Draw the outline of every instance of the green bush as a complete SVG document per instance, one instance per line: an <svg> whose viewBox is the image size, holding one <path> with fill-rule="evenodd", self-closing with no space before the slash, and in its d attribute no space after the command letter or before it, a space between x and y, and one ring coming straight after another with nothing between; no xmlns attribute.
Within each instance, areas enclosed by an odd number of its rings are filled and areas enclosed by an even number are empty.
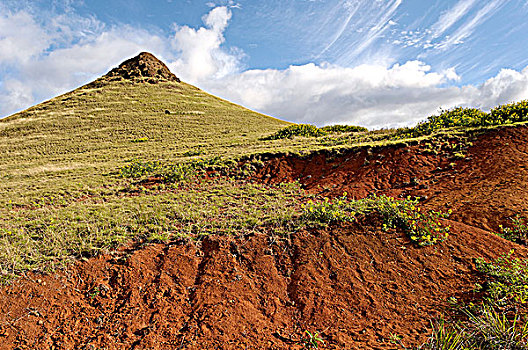
<svg viewBox="0 0 528 350"><path fill-rule="evenodd" d="M512 222L512 227L505 227L501 225L499 227L501 228L501 232L499 235L504 238L517 243L526 244L528 243L528 219L524 217L518 215L510 219Z"/></svg>
<svg viewBox="0 0 528 350"><path fill-rule="evenodd" d="M399 228L406 232L412 241L421 246L431 245L444 240L448 237L450 227L442 225L441 218L447 218L450 213L443 213L434 211L424 212L418 206L418 200L409 198L402 200L398 200L392 197L383 196L379 197L371 197L373 204L383 217L384 221L384 229L393 228Z"/></svg>
<svg viewBox="0 0 528 350"><path fill-rule="evenodd" d="M488 119L486 121L486 125L491 125L506 124L518 122L527 121L528 119L528 100L524 100L519 102L509 104L501 105L495 108L490 111Z"/></svg>
<svg viewBox="0 0 528 350"><path fill-rule="evenodd" d="M328 133L341 133L360 132L364 132L368 131L368 129L364 127L357 126L351 125L331 125L320 128L320 130L321 130Z"/></svg>
<svg viewBox="0 0 528 350"><path fill-rule="evenodd" d="M327 133L313 125L307 124L295 124L284 128L269 136L264 139L269 140L273 140L291 138L295 136L312 137L318 137L326 135Z"/></svg>
<svg viewBox="0 0 528 350"><path fill-rule="evenodd" d="M307 221L323 223L332 223L346 221L353 221L355 218L356 212L352 212L350 205L347 204L346 193L341 197L331 201L328 197L325 197L323 201L316 202L309 200L306 204L302 206L303 210L302 218Z"/></svg>
<svg viewBox="0 0 528 350"><path fill-rule="evenodd" d="M491 277L492 279L488 284L488 289L491 299L494 304L511 304L515 302L519 302L523 303L528 301L528 259L512 258L513 250L508 253L499 257L495 261L487 262L482 259L476 259L476 265L477 269Z"/></svg>
<svg viewBox="0 0 528 350"><path fill-rule="evenodd" d="M457 107L450 110L444 110L438 115L431 116L424 122L419 123L418 125L412 128L401 128L396 131L396 138L419 137L419 136L428 135L443 128L454 127L473 127L483 125L483 121L487 118L487 114L478 109L472 108Z"/></svg>
<svg viewBox="0 0 528 350"><path fill-rule="evenodd" d="M451 127L473 127L497 125L508 124L519 122L528 121L528 100L524 100L519 102L499 106L491 110L489 114L478 109L472 108L457 107L450 110L444 110L438 115L431 116L425 121L411 128L401 128L396 130L394 138L398 139L428 135L439 129Z"/></svg>
<svg viewBox="0 0 528 350"><path fill-rule="evenodd" d="M360 215L376 212L381 215L383 222L383 229L387 230L391 228L403 230L409 237L414 242L421 246L425 246L434 244L447 238L449 230L449 226L445 226L441 223L441 219L449 215L433 211L425 213L417 206L418 201L410 198L399 200L392 197L384 196L372 196L364 199L347 201L346 192L342 197L332 200L325 198L321 201L310 201L302 207L303 211L301 218L306 221L327 224L346 221L354 221Z"/></svg>

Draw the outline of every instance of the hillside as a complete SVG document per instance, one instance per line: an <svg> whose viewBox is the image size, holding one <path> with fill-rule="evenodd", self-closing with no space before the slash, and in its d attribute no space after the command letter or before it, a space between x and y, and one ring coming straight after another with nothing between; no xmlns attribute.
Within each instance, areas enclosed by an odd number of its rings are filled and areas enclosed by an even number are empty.
<svg viewBox="0 0 528 350"><path fill-rule="evenodd" d="M11 116L0 120L0 178L4 179L0 184L1 204L5 204L8 198L15 202L45 194L57 195L58 191L77 191L82 189L72 186L72 182L79 182L90 188L100 186L107 181L104 177L121 166L124 162L135 158L154 159L176 159L190 156L237 155L258 146L258 138L273 132L288 124L279 120L256 113L208 94L175 78L168 79L156 73L163 64L154 58L143 62L144 56L140 55L125 62L102 78L70 92ZM142 73L140 67L143 63L150 66Z"/></svg>
<svg viewBox="0 0 528 350"><path fill-rule="evenodd" d="M519 330L526 321L528 258L526 222L511 219L528 217L528 128L523 118L496 125L451 125L416 134L430 125L423 123L414 129L366 131L359 128L335 127L345 131L324 133L314 127L298 126L302 136L273 139L270 135L290 124L248 110L208 94L181 81L151 54L141 53L90 84L0 121L0 263L3 285L0 289L0 349L411 349L471 348L524 349L528 335ZM517 324L491 339L483 338L502 316L506 326L519 316ZM477 340L449 347L442 334ZM500 316L493 325L489 316L488 307ZM444 318L451 324L442 329L438 322Z"/></svg>

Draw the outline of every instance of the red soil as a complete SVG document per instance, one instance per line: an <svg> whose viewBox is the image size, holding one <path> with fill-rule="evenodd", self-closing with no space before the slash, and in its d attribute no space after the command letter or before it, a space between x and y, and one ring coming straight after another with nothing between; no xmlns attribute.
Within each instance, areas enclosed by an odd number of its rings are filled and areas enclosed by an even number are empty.
<svg viewBox="0 0 528 350"><path fill-rule="evenodd" d="M492 229L514 212L526 212L528 128L518 127L493 131L476 139L466 158L449 167L450 159L421 153L420 146L381 149L370 154L364 151L331 157L321 154L308 159L285 157L269 160L256 176L266 182L286 181L298 178L308 190L328 195L341 195L344 190L352 197L363 197L372 192L400 195L416 195L427 196L423 203L427 208L454 210L449 240L431 247L417 249L402 233L381 231L378 218L372 216L358 223L330 227L326 229L293 232L289 238L264 233L245 237L208 236L201 243L177 242L166 245L150 245L99 256L52 275L32 275L0 290L0 349L302 349L301 340L306 337L305 331L320 332L327 349L396 349L388 340L391 334L402 335L405 346L417 345L427 337L430 321L446 309L448 297L472 298L474 285L482 278L475 269L473 258L493 258L514 248L522 256L528 256L528 250L479 228Z"/></svg>
<svg viewBox="0 0 528 350"><path fill-rule="evenodd" d="M304 159L294 156L274 158L267 162L264 168L260 170L257 176L268 183L298 180L310 191L330 196L340 196L346 191L349 197L361 198L373 193L384 194L395 196L418 196L426 198L423 203L427 208L444 211L453 209L452 219L490 231L497 231L499 224L505 223L507 218L515 214L528 215L528 131L528 126L523 125L516 127L507 127L491 131L476 138L468 149L466 158L457 160L449 159L443 156L425 153L422 145L389 147L370 153L366 150L354 151L337 156L331 156L320 154Z"/></svg>

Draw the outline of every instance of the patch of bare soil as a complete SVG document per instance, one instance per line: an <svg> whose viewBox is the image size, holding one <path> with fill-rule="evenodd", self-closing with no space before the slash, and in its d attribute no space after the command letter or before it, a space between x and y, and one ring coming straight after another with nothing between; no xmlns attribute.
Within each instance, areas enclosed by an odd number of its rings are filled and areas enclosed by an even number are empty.
<svg viewBox="0 0 528 350"><path fill-rule="evenodd" d="M433 247L415 248L402 234L382 232L375 219L360 223L294 233L289 240L264 234L247 237L207 237L199 244L184 241L166 245L159 244L97 257L54 275L32 275L0 290L0 349L302 349L306 331L321 332L327 349L392 349L396 347L388 341L390 334L402 335L405 345L418 344L426 338L431 320L447 307L448 297L471 298L474 285L480 279L472 260L477 257L494 257L514 247L526 256L528 251L484 231L454 222L450 240Z"/></svg>

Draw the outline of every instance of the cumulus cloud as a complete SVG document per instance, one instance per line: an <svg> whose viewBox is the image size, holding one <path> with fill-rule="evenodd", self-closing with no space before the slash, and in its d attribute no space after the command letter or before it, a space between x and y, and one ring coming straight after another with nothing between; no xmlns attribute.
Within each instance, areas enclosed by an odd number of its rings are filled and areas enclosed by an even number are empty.
<svg viewBox="0 0 528 350"><path fill-rule="evenodd" d="M172 41L173 47L179 54L179 58L168 66L182 78L192 83L198 84L205 80L222 78L227 75L235 73L239 69L242 53L239 51L226 52L221 46L225 40L223 33L227 26L232 14L230 10L224 6L213 8L203 19L205 26L198 29L191 28L187 26L177 27Z"/></svg>
<svg viewBox="0 0 528 350"><path fill-rule="evenodd" d="M418 121L427 113L437 111L438 103L457 98L456 93L438 87L453 78L452 70L447 74L432 72L430 67L420 61L411 61L401 65L397 64L389 68L375 65L363 65L353 68L345 68L337 66L308 64L301 66L292 66L285 70L251 70L229 77L222 86L211 83L211 90L227 98L267 113L294 121L321 125L335 123L350 123L373 127L404 125Z"/></svg>
<svg viewBox="0 0 528 350"><path fill-rule="evenodd" d="M382 66L366 65L350 68L326 65L320 66L309 64L301 66L292 66L285 70L251 70L230 77L221 84L210 83L210 90L224 97L263 112L297 122L325 125L336 123L356 124L371 128L392 127L411 125L424 119L428 116L437 113L440 108L451 108L457 106L477 107L487 110L500 104L528 98L528 67L521 72L505 69L479 86L466 85L461 87L449 85L452 81L460 79L453 68L440 72L432 72L429 66L419 61L411 61L401 65L397 64L388 68Z"/></svg>
<svg viewBox="0 0 528 350"><path fill-rule="evenodd" d="M0 17L0 48L0 64L14 63L19 62L26 62L46 49L50 44L51 40L51 36L47 33L45 29L38 25L32 16L25 12L21 11L16 13L5 12Z"/></svg>
<svg viewBox="0 0 528 350"><path fill-rule="evenodd" d="M15 13L5 12L0 15L0 67L3 73L0 79L0 116L4 116L47 98L67 91L94 79L124 59L144 50L160 53L166 52L166 40L142 30L126 26L107 28L100 22L92 18L72 18L61 14L49 19L46 24L40 24L35 20L35 16L24 10Z"/></svg>

